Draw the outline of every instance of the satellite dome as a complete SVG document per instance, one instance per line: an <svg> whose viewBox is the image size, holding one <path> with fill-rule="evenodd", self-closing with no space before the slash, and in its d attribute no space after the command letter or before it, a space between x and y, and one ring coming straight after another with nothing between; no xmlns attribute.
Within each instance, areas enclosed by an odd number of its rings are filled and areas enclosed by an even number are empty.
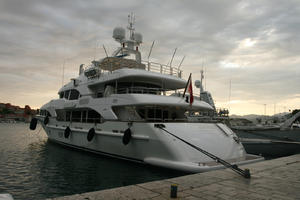
<svg viewBox="0 0 300 200"><path fill-rule="evenodd" d="M200 88L201 85L201 81L200 80L196 80L195 82L195 86L198 88Z"/></svg>
<svg viewBox="0 0 300 200"><path fill-rule="evenodd" d="M140 43L138 44L142 43L142 40L143 38L141 33L134 33L134 40L138 43Z"/></svg>
<svg viewBox="0 0 300 200"><path fill-rule="evenodd" d="M113 38L117 40L123 40L125 37L125 29L121 27L116 27L115 29L114 27L113 34Z"/></svg>

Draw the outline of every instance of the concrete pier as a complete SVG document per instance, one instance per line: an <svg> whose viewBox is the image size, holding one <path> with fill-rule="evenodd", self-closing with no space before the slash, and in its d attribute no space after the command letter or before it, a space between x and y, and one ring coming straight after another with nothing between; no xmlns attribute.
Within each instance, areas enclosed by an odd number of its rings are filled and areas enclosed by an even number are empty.
<svg viewBox="0 0 300 200"><path fill-rule="evenodd" d="M239 175L228 169L190 175L169 179L128 186L117 188L92 192L56 198L51 200L61 200L118 200L134 200L146 199L161 200L170 199L170 189L172 184L178 184L178 190L177 199L184 199L188 200L201 199L208 199L206 200L219 199L223 200L232 199L283 199L287 200L292 199L300 199L300 154L291 156L242 166L240 168L249 168L251 173L251 179L246 179Z"/></svg>

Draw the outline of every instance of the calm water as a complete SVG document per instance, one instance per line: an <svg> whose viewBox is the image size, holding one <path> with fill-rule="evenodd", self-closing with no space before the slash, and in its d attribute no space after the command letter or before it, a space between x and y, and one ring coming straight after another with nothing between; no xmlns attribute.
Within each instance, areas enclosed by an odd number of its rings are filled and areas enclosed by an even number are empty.
<svg viewBox="0 0 300 200"><path fill-rule="evenodd" d="M74 194L128 185L184 175L183 173L168 170L129 162L75 150L53 143L48 141L45 132L38 126L35 131L30 131L27 124L8 124L0 123L0 193L9 193L13 195L14 199L42 199Z"/></svg>

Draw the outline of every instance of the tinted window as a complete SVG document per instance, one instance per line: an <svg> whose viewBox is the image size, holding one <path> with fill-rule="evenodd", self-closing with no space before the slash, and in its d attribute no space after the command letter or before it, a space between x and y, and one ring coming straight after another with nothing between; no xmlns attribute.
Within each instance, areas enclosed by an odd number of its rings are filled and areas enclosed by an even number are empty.
<svg viewBox="0 0 300 200"><path fill-rule="evenodd" d="M59 93L59 98L63 98L64 96L64 92L60 92L62 93Z"/></svg>
<svg viewBox="0 0 300 200"><path fill-rule="evenodd" d="M70 90L68 90L64 92L64 98L67 99L68 99L69 96Z"/></svg>
<svg viewBox="0 0 300 200"><path fill-rule="evenodd" d="M63 110L56 110L56 115L57 113L56 119L59 121L65 121L65 111Z"/></svg>
<svg viewBox="0 0 300 200"><path fill-rule="evenodd" d="M149 109L148 112L148 118L153 119L154 117L154 109Z"/></svg>
<svg viewBox="0 0 300 200"><path fill-rule="evenodd" d="M66 111L66 121L70 121L71 113L70 111Z"/></svg>
<svg viewBox="0 0 300 200"><path fill-rule="evenodd" d="M145 113L145 109L138 109L137 112L141 118L145 119L146 116L145 115L146 111Z"/></svg>
<svg viewBox="0 0 300 200"><path fill-rule="evenodd" d="M163 112L163 119L168 119L168 112L169 111L165 110Z"/></svg>
<svg viewBox="0 0 300 200"><path fill-rule="evenodd" d="M87 120L87 111L85 110L83 111L82 112L82 122L86 122Z"/></svg>
<svg viewBox="0 0 300 200"><path fill-rule="evenodd" d="M100 123L100 114L93 110L88 110L88 114L87 121L89 123Z"/></svg>
<svg viewBox="0 0 300 200"><path fill-rule="evenodd" d="M76 90L71 90L70 93L71 91L70 95L69 100L74 100L79 98L79 92Z"/></svg>
<svg viewBox="0 0 300 200"><path fill-rule="evenodd" d="M98 92L97 94L97 98L102 98L103 97L103 93L102 92Z"/></svg>
<svg viewBox="0 0 300 200"><path fill-rule="evenodd" d="M157 119L161 119L162 115L162 111L160 109L156 109L155 112L155 118Z"/></svg>
<svg viewBox="0 0 300 200"><path fill-rule="evenodd" d="M81 111L72 111L72 122L80 122L81 120Z"/></svg>

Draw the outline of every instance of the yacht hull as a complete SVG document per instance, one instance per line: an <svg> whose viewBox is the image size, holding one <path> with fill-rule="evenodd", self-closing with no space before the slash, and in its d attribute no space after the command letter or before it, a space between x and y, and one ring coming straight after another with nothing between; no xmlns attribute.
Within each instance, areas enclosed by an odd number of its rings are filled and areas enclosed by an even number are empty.
<svg viewBox="0 0 300 200"><path fill-rule="evenodd" d="M168 168L192 173L208 171L223 168L223 166L215 162L210 158L163 131L155 127L155 123L133 122L135 123L119 122L109 121L101 124L75 123L60 122L51 117L47 125L42 124L45 131L51 141L74 148L95 153L127 160L144 163L156 166ZM235 135L227 129L225 125L220 125L205 123L164 123L167 129L177 136L223 159L235 164L244 164L261 160L261 157L247 155L242 145L233 138ZM124 131L129 128L132 134L130 141L127 145L123 144ZM91 141L86 140L88 133L91 128L95 128L95 135ZM65 138L65 131L68 126L71 131L69 136Z"/></svg>

